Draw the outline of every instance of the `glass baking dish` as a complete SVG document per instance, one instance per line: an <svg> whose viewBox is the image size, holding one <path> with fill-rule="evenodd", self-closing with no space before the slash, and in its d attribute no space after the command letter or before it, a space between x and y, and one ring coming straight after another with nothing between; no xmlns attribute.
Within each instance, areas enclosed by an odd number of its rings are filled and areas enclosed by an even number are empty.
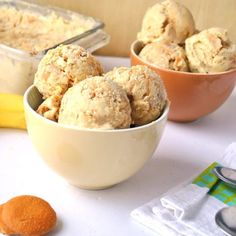
<svg viewBox="0 0 236 236"><path fill-rule="evenodd" d="M94 18L89 16L85 16L78 13L63 9L55 7L41 6L34 4L18 0L0 0L0 7L12 7L18 10L26 10L36 14L46 16L54 13L68 20L72 20L75 16L85 22L88 21L92 22L92 27L86 31L80 34L66 40L62 42L59 42L55 45L49 48L45 48L45 49L35 54L22 50L11 47L0 43L0 93L23 94L26 89L33 83L33 79L39 62L48 49L53 48L60 44L68 44L70 43L79 45L91 52L93 52L109 43L110 37L107 33L102 30L104 23Z"/></svg>

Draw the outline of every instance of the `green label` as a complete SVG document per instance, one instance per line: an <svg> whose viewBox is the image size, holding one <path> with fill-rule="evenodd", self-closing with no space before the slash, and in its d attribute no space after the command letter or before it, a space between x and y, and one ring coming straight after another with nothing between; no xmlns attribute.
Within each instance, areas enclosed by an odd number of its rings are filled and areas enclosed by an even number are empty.
<svg viewBox="0 0 236 236"><path fill-rule="evenodd" d="M200 187L205 187L209 188L208 194L216 198L226 204L230 206L236 205L236 188L234 188L226 184L217 177L213 172L214 167L219 166L221 165L215 162L211 165L205 170L196 178L194 179L193 184L195 184L199 186Z"/></svg>

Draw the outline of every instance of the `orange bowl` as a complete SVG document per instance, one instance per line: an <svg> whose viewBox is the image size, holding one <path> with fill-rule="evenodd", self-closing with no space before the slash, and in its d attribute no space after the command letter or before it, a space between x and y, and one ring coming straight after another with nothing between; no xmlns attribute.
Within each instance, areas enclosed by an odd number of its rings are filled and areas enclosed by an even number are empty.
<svg viewBox="0 0 236 236"><path fill-rule="evenodd" d="M161 68L145 61L138 56L144 45L139 41L134 41L131 46L130 53L131 65L146 65L157 73L159 74L165 85L169 99L171 103L168 119L173 121L184 122L193 121L214 111L222 105L230 95L235 86L236 78L236 70L232 70L220 73L208 74L184 72L180 72Z"/></svg>

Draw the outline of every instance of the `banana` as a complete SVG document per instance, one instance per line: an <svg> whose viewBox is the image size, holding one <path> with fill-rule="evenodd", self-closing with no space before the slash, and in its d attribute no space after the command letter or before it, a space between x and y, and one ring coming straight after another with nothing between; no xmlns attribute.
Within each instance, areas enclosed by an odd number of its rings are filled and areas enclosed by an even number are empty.
<svg viewBox="0 0 236 236"><path fill-rule="evenodd" d="M19 95L11 94L0 94L0 127L9 128L26 129L26 125L25 120L23 102L23 96Z"/></svg>

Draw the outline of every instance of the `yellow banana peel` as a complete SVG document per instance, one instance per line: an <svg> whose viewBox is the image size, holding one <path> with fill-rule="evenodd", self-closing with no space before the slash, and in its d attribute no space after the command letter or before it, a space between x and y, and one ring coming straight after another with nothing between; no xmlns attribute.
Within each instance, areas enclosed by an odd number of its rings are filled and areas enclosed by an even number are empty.
<svg viewBox="0 0 236 236"><path fill-rule="evenodd" d="M0 127L9 128L26 129L26 126L24 112L23 100L23 96L19 95L11 94L0 94Z"/></svg>

